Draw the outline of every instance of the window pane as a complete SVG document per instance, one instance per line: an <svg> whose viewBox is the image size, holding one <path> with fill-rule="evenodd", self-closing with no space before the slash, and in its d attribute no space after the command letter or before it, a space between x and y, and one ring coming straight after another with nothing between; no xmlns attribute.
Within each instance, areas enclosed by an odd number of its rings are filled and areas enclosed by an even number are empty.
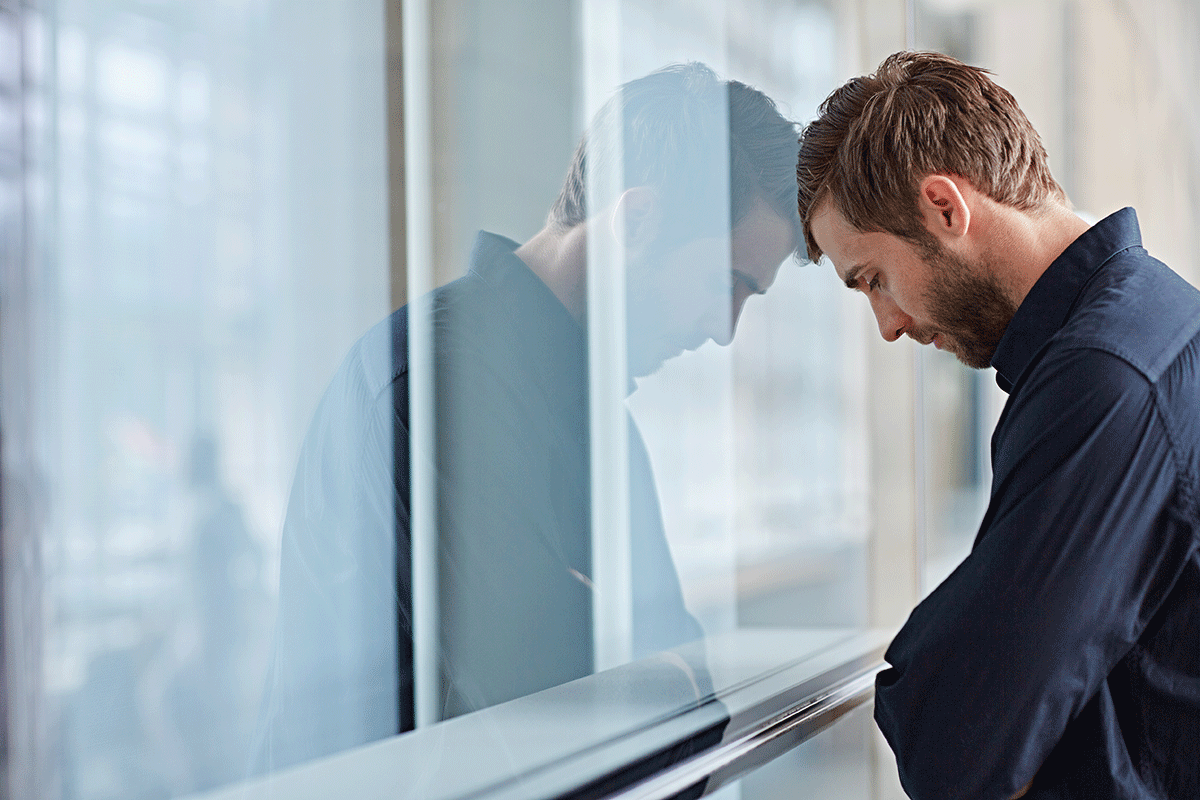
<svg viewBox="0 0 1200 800"><path fill-rule="evenodd" d="M33 394L31 504L43 510L35 529L42 597L38 726L44 732L39 795L79 798L175 796L243 778L255 733L275 621L280 529L304 429L336 364L365 327L387 311L386 146L382 103L382 4L138 3L57 2L54 16L30 21L27 53L44 58L26 100L44 111L31 119L30 153L45 170L29 176L38 229L49 236L29 265L36 359L29 365Z"/></svg>
<svg viewBox="0 0 1200 800"><path fill-rule="evenodd" d="M30 797L157 798L253 785L327 757L366 758L363 746L386 739L437 764L461 756L424 743L478 735L519 781L536 781L553 763L701 721L675 759L733 737L749 691L770 678L812 681L849 663L864 631L908 610L901 602L881 621L872 548L884 537L906 542L913 525L877 500L879 476L910 480L915 464L875 458L872 413L887 402L870 375L869 319L823 264L805 264L795 205L796 133L851 65L859 18L835 2L755 0L480 3L58 0L52 14L0 29L0 218L21 292L5 288L4 382L5 522L24 560L7 559L6 597L19 596L5 642L30 733L20 760ZM790 779L864 795L873 782L862 710L757 778L724 789L726 795L767 796ZM526 749L504 722L533 707L544 747ZM950 486L975 491L981 477L966 467ZM597 755L578 772L598 779L610 766Z"/></svg>

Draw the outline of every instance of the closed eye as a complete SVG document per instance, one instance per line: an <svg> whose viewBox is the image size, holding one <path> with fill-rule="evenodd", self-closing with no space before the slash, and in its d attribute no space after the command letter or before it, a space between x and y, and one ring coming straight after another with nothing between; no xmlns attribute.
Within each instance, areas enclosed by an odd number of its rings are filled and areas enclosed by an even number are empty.
<svg viewBox="0 0 1200 800"><path fill-rule="evenodd" d="M874 277L864 287L862 274L873 266L866 264L858 264L849 269L844 279L844 283L847 288L853 291L859 291L867 293L880 287L879 273L876 273Z"/></svg>
<svg viewBox="0 0 1200 800"><path fill-rule="evenodd" d="M754 278L748 274L736 269L731 269L731 289L735 294L739 283L745 286L751 294L761 295L766 293L766 289L760 286Z"/></svg>

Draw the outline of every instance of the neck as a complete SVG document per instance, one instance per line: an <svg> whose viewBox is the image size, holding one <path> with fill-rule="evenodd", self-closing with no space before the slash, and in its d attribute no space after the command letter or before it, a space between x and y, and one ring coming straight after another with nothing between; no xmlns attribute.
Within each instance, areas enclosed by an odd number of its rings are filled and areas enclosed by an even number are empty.
<svg viewBox="0 0 1200 800"><path fill-rule="evenodd" d="M514 252L552 292L577 322L583 325L586 318L586 222L566 229L549 223Z"/></svg>
<svg viewBox="0 0 1200 800"><path fill-rule="evenodd" d="M997 272L1015 306L1019 306L1050 265L1090 226L1065 205L1051 201L1043 208L1030 212L1025 212L992 202L985 227L992 229L992 235L983 238L990 244L990 261L996 265Z"/></svg>

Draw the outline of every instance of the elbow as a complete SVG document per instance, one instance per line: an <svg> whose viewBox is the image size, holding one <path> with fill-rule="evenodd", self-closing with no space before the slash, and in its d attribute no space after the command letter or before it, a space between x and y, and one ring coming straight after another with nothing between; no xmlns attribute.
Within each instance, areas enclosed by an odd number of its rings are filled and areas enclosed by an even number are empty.
<svg viewBox="0 0 1200 800"><path fill-rule="evenodd" d="M1016 793L1011 789L1002 789L1002 759L993 751L985 737L979 736L979 729L962 719L952 719L959 714L952 702L933 693L917 702L911 697L902 700L896 696L899 676L895 669L880 673L876 688L875 720L895 755L900 782L908 796L914 800L950 800L954 798L977 800L1008 800L1027 792L1028 786Z"/></svg>

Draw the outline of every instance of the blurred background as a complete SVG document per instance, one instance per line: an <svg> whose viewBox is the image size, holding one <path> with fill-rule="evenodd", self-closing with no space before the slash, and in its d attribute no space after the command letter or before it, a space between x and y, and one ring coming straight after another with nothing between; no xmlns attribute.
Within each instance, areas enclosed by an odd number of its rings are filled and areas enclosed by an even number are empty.
<svg viewBox="0 0 1200 800"><path fill-rule="evenodd" d="M410 3L374 0L0 0L0 405L5 797L93 800L176 797L241 780L259 711L276 605L280 528L301 440L318 401L346 350L366 329L408 300L407 236L424 236L433 256L420 280L438 286L461 275L475 230L485 228L521 241L540 229L590 112L619 83L674 61L699 60L774 97L785 115L804 123L831 89L902 48L934 49L987 68L1014 94L1044 138L1052 169L1082 216L1096 220L1128 204L1137 208L1148 250L1196 283L1200 174L1200 9L1188 0L570 0L425 2L420 98L402 97L403 30ZM640 383L628 403L650 449L667 532L688 606L710 635L740 628L892 627L965 556L987 501L989 432L1005 401L990 372L967 371L946 354L881 341L866 303L843 289L828 264L785 263L770 294L750 300L733 346L689 353ZM865 708L728 791L732 797L898 797L894 769ZM405 164L406 137L428 142L428 163ZM412 231L405 192L422 202L429 227ZM416 100L428 110L428 129L404 117Z"/></svg>

